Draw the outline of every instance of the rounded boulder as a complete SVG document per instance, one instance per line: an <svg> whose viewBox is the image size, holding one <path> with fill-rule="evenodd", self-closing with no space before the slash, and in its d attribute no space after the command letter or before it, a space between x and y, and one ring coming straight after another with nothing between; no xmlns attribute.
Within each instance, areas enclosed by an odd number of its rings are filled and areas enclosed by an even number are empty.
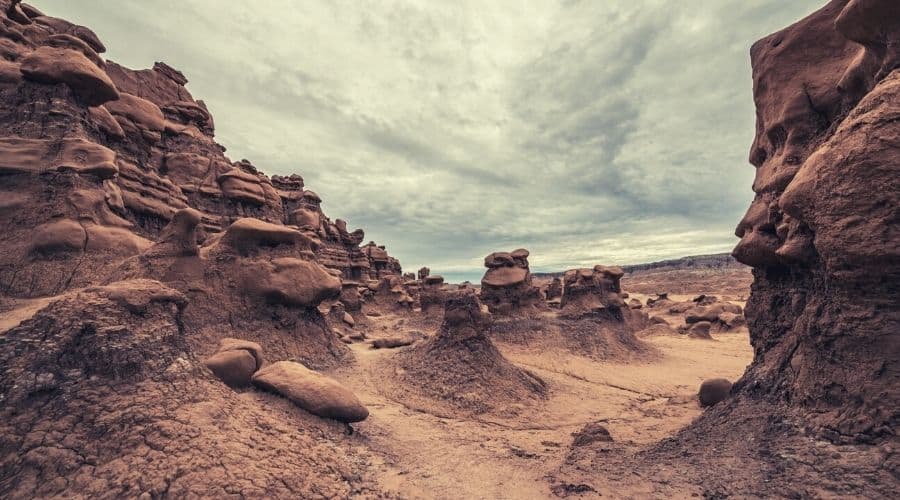
<svg viewBox="0 0 900 500"><path fill-rule="evenodd" d="M282 395L304 410L318 416L348 423L361 421L367 418L369 413L354 393L335 380L295 362L289 361L279 361L261 369L252 376L252 383L256 386Z"/></svg>
<svg viewBox="0 0 900 500"><path fill-rule="evenodd" d="M701 407L707 407L712 406L726 399L729 395L733 384L726 379L720 378L715 379L708 379L701 384L698 395Z"/></svg>

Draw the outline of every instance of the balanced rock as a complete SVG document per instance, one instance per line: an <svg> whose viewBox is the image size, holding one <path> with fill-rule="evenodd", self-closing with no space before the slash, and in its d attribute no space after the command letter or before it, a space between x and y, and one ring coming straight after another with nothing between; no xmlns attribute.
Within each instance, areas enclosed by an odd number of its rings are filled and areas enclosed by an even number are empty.
<svg viewBox="0 0 900 500"><path fill-rule="evenodd" d="M524 249L519 249L512 252L496 252L485 257L484 265L488 269L482 279L481 299L488 307L492 313L507 315L519 312L527 312L543 301L539 288L533 285L528 261L529 251Z"/></svg>
<svg viewBox="0 0 900 500"><path fill-rule="evenodd" d="M295 362L289 361L279 361L263 368L253 375L252 382L256 386L280 394L308 412L321 417L349 423L361 421L367 418L369 413L354 393L335 380Z"/></svg>

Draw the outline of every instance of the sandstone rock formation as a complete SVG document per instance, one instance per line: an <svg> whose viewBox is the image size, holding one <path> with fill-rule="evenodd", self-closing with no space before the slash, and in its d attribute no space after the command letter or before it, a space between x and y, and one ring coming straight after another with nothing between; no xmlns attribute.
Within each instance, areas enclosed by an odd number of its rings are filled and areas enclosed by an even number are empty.
<svg viewBox="0 0 900 500"><path fill-rule="evenodd" d="M472 289L450 293L445 302L443 322L437 336L399 354L397 365L403 369L395 374L396 384L392 390L407 404L416 407L444 409L448 407L476 414L491 412L507 413L511 403L527 400L542 400L547 394L546 384L536 376L513 365L500 353L487 336L492 324L491 316L481 310L481 305Z"/></svg>
<svg viewBox="0 0 900 500"><path fill-rule="evenodd" d="M447 293L444 289L444 277L437 275L429 275L422 279L422 284L419 293L419 301L422 312L427 314L434 313L443 313L443 308Z"/></svg>
<svg viewBox="0 0 900 500"><path fill-rule="evenodd" d="M900 318L896 300L900 293L900 149L896 144L900 129L896 117L900 110L900 57L897 50L900 34L896 2L885 0L837 0L796 24L757 42L751 50L758 133L751 149L750 162L756 167L755 198L736 231L741 240L733 253L738 260L754 267L755 282L745 310L757 358L736 386L739 394L753 399L786 400L806 410L812 430L835 441L868 442L889 438L900 421L900 348Z"/></svg>
<svg viewBox="0 0 900 500"><path fill-rule="evenodd" d="M512 252L496 252L485 257L485 265L488 269L483 277L480 298L488 307L492 313L506 315L529 311L542 302L540 289L533 285L528 262L529 251L524 249L519 249Z"/></svg>
<svg viewBox="0 0 900 500"><path fill-rule="evenodd" d="M232 162L214 139L214 122L204 103L190 96L184 75L162 63L138 72L99 57L106 50L94 32L12 0L0 0L0 222L0 311L7 312L23 300L38 298L46 304L3 335L1 379L0 497L51 497L224 496L238 491L255 496L344 496L369 489L353 471L351 447L340 444L343 434L274 397L253 391L240 399L213 374L238 387L262 366L261 348L276 359L294 359L314 368L331 367L349 355L316 307L337 298L344 292L339 276L361 279L400 272L400 265L383 251L364 253L362 231L347 232L344 221L329 221L299 176L268 178L246 160ZM281 446L263 427L298 443L298 450L283 450L285 463L272 464L261 449ZM216 469L216 480L199 481L196 472ZM292 415L291 430L282 426L285 414ZM175 470L187 471L182 479L172 476ZM289 479L287 469L303 472Z"/></svg>
<svg viewBox="0 0 900 500"><path fill-rule="evenodd" d="M140 253L150 242L160 240L162 231L180 209L191 208L197 221L197 242L201 244L240 218L253 218L273 224L293 226L319 242L315 252L321 264L339 270L346 279L362 279L400 272L400 265L383 250L360 249L363 231L348 232L343 220L332 222L321 212L319 196L305 188L299 176L268 178L245 159L234 163L223 154L224 148L214 141L214 121L202 101L195 100L184 86L188 79L162 62L147 70L134 71L98 56L106 49L91 30L32 11L33 19L16 2L4 1L3 67L0 73L0 97L6 106L0 118L0 173L4 181L0 189L0 221L6 229L0 237L0 289L13 296L28 297L50 295L88 285L108 273L118 259Z"/></svg>
<svg viewBox="0 0 900 500"><path fill-rule="evenodd" d="M281 394L302 408L315 415L348 423L361 421L368 417L368 411L353 393L335 380L307 368L301 364L289 361L279 361L261 369L253 375L252 381L254 385Z"/></svg>
<svg viewBox="0 0 900 500"><path fill-rule="evenodd" d="M898 481L897 429L900 424L900 309L900 215L900 15L894 0L831 0L822 8L798 22L755 43L751 50L757 125L749 159L756 169L755 198L735 231L741 239L734 251L735 259L752 266L754 279L745 311L755 358L731 389L728 398L711 407L678 434L639 452L596 463L593 473L616 478L610 487L639 484L646 489L648 476L672 467L683 487L700 484L705 497L894 497ZM661 495L670 484L655 483L651 495Z"/></svg>
<svg viewBox="0 0 900 500"><path fill-rule="evenodd" d="M574 317L592 314L603 314L615 319L623 319L622 310L627 308L622 296L620 280L624 273L618 268L598 265L591 269L575 269L567 271L564 276L564 288L561 304L562 314L570 317Z"/></svg>
<svg viewBox="0 0 900 500"><path fill-rule="evenodd" d="M545 291L545 299L548 301L558 300L561 299L563 291L563 287L561 279L558 277L554 277L548 285Z"/></svg>
<svg viewBox="0 0 900 500"><path fill-rule="evenodd" d="M182 319L191 306L185 295L155 280L128 280L71 292L59 297L18 326L4 333L0 359L0 416L0 496L7 498L135 497L218 497L231 490L254 496L301 497L315 496L346 497L353 491L373 491L358 474L351 448L341 443L342 432L300 411L285 423L286 408L255 394L242 399L202 367L190 347ZM271 451L279 450L279 460L271 460Z"/></svg>

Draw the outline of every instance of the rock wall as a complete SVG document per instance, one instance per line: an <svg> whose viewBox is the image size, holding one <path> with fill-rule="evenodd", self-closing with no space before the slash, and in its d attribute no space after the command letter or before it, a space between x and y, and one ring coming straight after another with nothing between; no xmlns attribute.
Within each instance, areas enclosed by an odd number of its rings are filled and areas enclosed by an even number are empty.
<svg viewBox="0 0 900 500"><path fill-rule="evenodd" d="M741 240L733 254L740 261L754 267L754 281L746 312L756 357L743 378L735 385L734 394L788 404L806 410L811 430L836 442L871 442L894 436L900 408L900 301L900 44L900 17L895 0L834 0L807 18L754 44L751 51L758 126L749 161L756 167L753 202L736 230Z"/></svg>
<svg viewBox="0 0 900 500"><path fill-rule="evenodd" d="M249 217L276 224L291 225L318 241L316 252L319 261L350 279L368 279L401 272L399 263L380 246L360 248L364 235L362 230L348 231L344 220L330 221L321 210L319 196L305 188L301 176L267 177L246 160L231 161L214 138L215 124L203 100L195 100L187 89L185 75L161 62L150 69L132 70L100 57L106 48L92 30L47 15L13 0L0 1L0 110L0 222L4 228L0 240L0 291L16 296L50 295L89 284L105 274L117 259L138 254L157 238L179 209L194 208L200 216L196 234L201 244L236 220Z"/></svg>

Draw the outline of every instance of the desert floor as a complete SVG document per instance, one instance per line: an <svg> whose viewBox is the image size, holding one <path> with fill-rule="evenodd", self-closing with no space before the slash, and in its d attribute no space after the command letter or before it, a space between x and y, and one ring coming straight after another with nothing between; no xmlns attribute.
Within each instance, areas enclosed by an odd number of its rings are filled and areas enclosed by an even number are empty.
<svg viewBox="0 0 900 500"><path fill-rule="evenodd" d="M391 385L390 359L403 349L371 349L366 342L351 345L357 361L330 374L354 390L371 412L370 418L354 426L360 443L377 455L372 465L381 487L405 497L460 498L545 498L553 496L553 473L563 461L575 433L592 421L605 425L617 443L638 447L661 440L686 425L702 412L695 397L702 380L718 377L737 380L753 357L746 329L731 333L713 334L714 340L693 339L683 335L658 335L642 337L654 350L649 359L608 362L578 356L566 351L494 342L507 359L545 379L551 389L548 400L535 404L509 404L508 414L470 417L394 400L382 389ZM665 284L687 294L669 294L674 300L690 300L697 292L718 293L702 285L708 281L694 273L682 273L673 283L671 272L633 280L644 290ZM368 333L371 339L395 335L411 328L402 316L388 314L369 318ZM742 304L746 272L725 278L716 272L713 281L724 292L719 298ZM664 314L673 327L683 318ZM645 301L648 295L633 292L631 296ZM616 496L630 496L628 491L616 491Z"/></svg>

